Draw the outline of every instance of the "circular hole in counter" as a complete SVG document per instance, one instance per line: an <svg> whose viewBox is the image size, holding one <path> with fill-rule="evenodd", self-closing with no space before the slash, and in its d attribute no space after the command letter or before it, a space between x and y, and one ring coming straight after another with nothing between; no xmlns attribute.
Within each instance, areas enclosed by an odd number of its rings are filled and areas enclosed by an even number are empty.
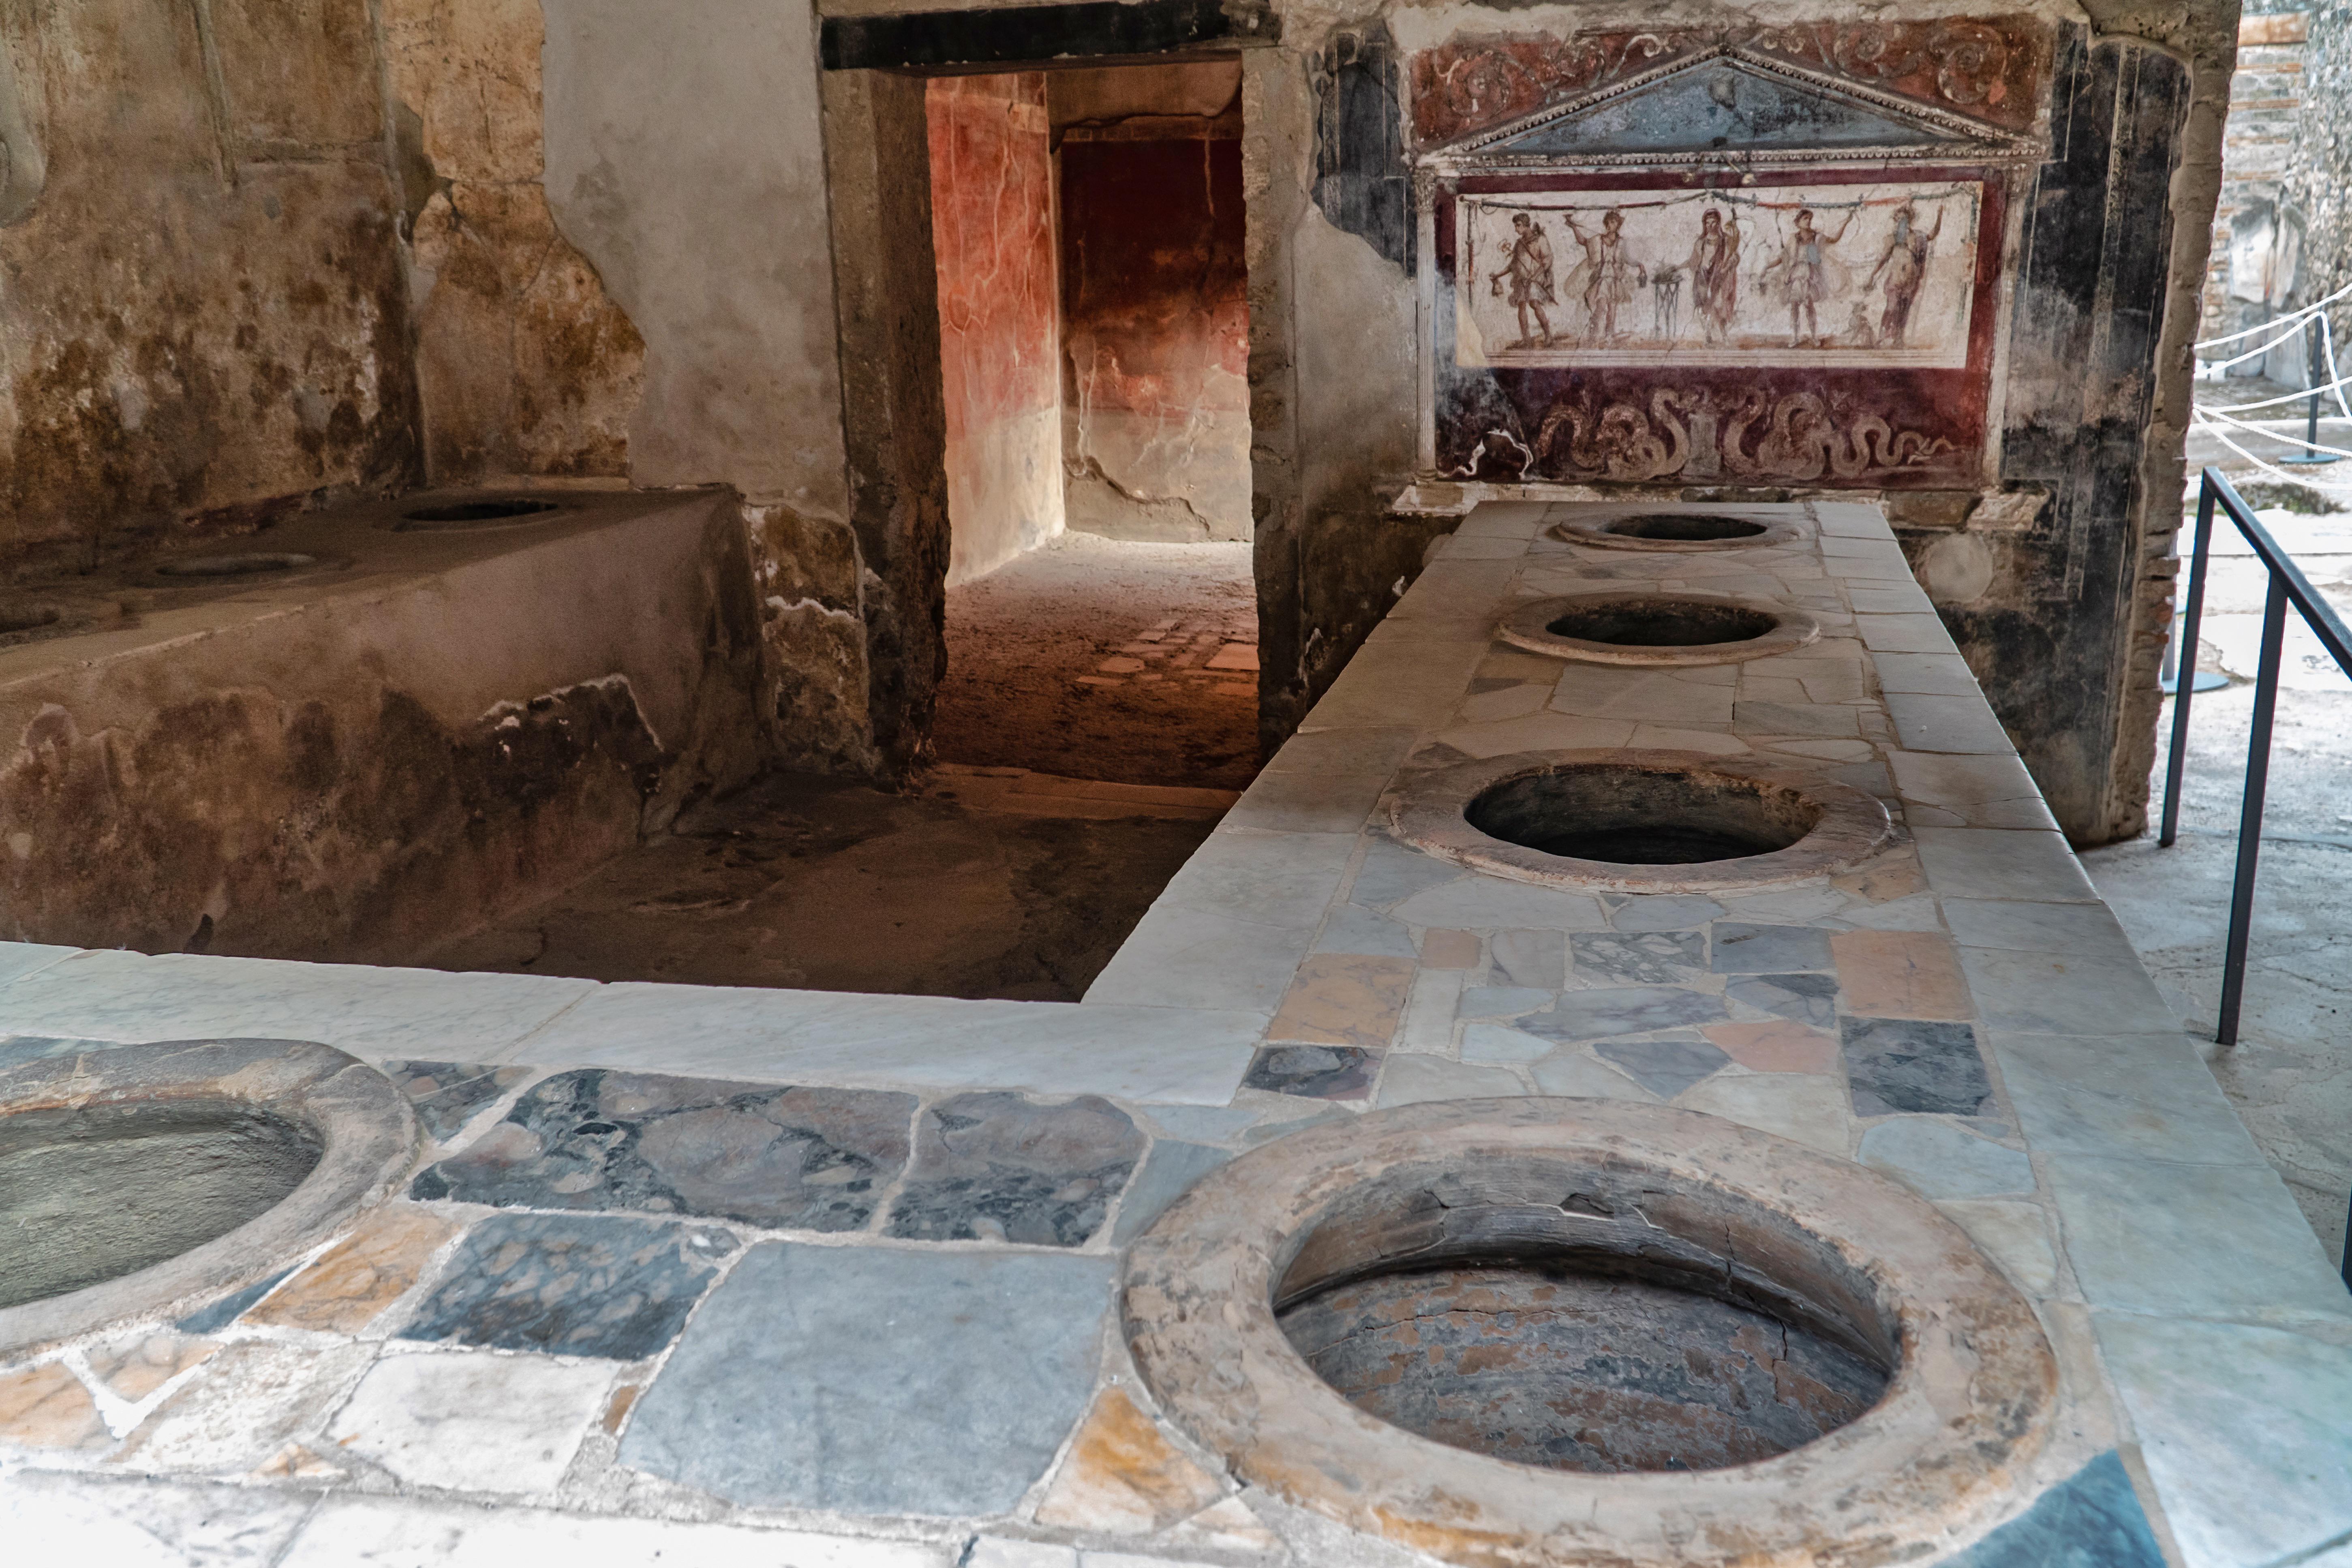
<svg viewBox="0 0 2352 1568"><path fill-rule="evenodd" d="M1795 845L1819 822L1821 809L1801 796L1746 779L1602 763L1528 773L1493 784L1470 799L1462 815L1470 826L1491 837L1551 856L1622 865L1693 865L1768 854Z"/></svg>
<svg viewBox="0 0 2352 1568"><path fill-rule="evenodd" d="M1790 1453L1854 1420L1880 1402L1892 1370L1893 1325L1857 1309L1870 1299L1832 1247L1787 1222L1740 1213L1733 1224L1770 1227L1774 1245L1741 1269L1722 1269L1722 1252L1658 1232L1635 1207L1642 1198L1620 1174L1561 1170L1561 1208L1507 1205L1448 1209L1445 1239L1430 1257L1428 1183L1392 1176L1349 1196L1337 1219L1309 1235L1276 1293L1276 1320L1288 1342L1324 1383L1380 1421L1448 1446L1527 1465L1601 1473L1719 1469ZM1475 1189L1479 1151L1465 1148L1461 1188Z"/></svg>
<svg viewBox="0 0 2352 1568"><path fill-rule="evenodd" d="M1767 532L1769 524L1745 518L1709 514L1654 513L1615 519L1602 525L1603 531L1613 537L1654 541L1713 542L1756 538Z"/></svg>
<svg viewBox="0 0 2352 1568"><path fill-rule="evenodd" d="M1403 844L1482 873L1553 887L1593 891L1687 893L1784 886L1848 870L1879 851L1895 829L1885 805L1866 791L1816 769L1686 752L1638 749L1528 752L1444 766L1404 777L1387 801L1391 826Z"/></svg>
<svg viewBox="0 0 2352 1568"><path fill-rule="evenodd" d="M1761 598L1707 593L1619 590L1543 598L1517 605L1499 621L1496 633L1501 640L1532 652L1577 662L1657 668L1729 664L1796 651L1821 637L1822 626L1813 615Z"/></svg>
<svg viewBox="0 0 2352 1568"><path fill-rule="evenodd" d="M41 1300L121 1278L207 1243L273 1208L295 1190L318 1164L322 1145L316 1132L269 1110L228 1100L91 1105L67 1110L34 1110L0 1118L0 1309Z"/></svg>
<svg viewBox="0 0 2352 1568"><path fill-rule="evenodd" d="M1725 510L1704 510L1611 513L1595 507L1596 515L1571 515L1551 525L1550 536L1570 542L1622 550L1697 552L1784 543L1798 537L1799 525L1793 518L1759 518Z"/></svg>
<svg viewBox="0 0 2352 1568"><path fill-rule="evenodd" d="M192 557L160 563L155 569L157 574L168 577L210 578L251 575L299 569L318 564L316 556L291 552L247 552L242 553Z"/></svg>
<svg viewBox="0 0 2352 1568"><path fill-rule="evenodd" d="M558 503L524 498L489 498L475 500L429 505L404 511L400 527L430 529L490 525L527 519L561 510Z"/></svg>

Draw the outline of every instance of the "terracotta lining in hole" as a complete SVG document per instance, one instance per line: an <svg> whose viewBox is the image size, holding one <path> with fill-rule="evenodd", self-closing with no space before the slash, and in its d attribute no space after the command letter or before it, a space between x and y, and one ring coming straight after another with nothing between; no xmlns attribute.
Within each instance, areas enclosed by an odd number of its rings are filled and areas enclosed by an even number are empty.
<svg viewBox="0 0 2352 1568"><path fill-rule="evenodd" d="M1141 1376L1170 1416L1248 1483L1349 1527L1470 1568L1512 1563L1626 1568L1846 1568L1939 1558L2031 1505L2030 1469L2049 1441L2059 1397L2056 1362L2031 1307L1955 1224L1917 1194L1865 1168L1714 1116L1622 1101L1532 1098L1432 1102L1377 1112L1278 1139L1203 1178L1131 1247L1123 1273L1122 1324ZM1434 1442L1377 1420L1322 1382L1282 1333L1274 1302L1302 1268L1320 1278L1406 1267L1488 1247L1601 1253L1647 1239L1799 1290L1893 1350L1894 1373L1880 1401L1850 1423L1780 1457L1714 1470L1592 1474L1529 1466ZM1602 1221L1567 1202L1599 1184L1639 1196ZM1391 1201L1425 1186L1430 1201L1415 1208Z"/></svg>
<svg viewBox="0 0 2352 1568"><path fill-rule="evenodd" d="M1878 798L1815 770L1742 762L1697 753L1630 749L1528 752L1450 766L1407 777L1393 788L1385 805L1394 834L1408 846L1477 872L1568 890L1675 893L1761 889L1833 875L1851 868L1879 851L1894 835L1893 821ZM1593 766L1618 767L1710 778L1796 794L1820 812L1811 830L1785 848L1719 861L1657 865L1629 864L1556 856L1495 837L1472 826L1465 815L1471 803L1498 784L1536 773Z"/></svg>
<svg viewBox="0 0 2352 1568"><path fill-rule="evenodd" d="M1636 667L1666 668L1729 664L1788 653L1816 641L1822 632L1819 620L1806 612L1759 597L1689 590L1666 590L1633 586L1608 591L1548 597L1522 605L1503 616L1496 628L1498 639L1525 650L1570 661ZM1613 644L1558 635L1549 630L1550 623L1579 608L1637 602L1662 607L1683 605L1740 610L1772 617L1775 626L1760 636L1734 642L1652 646Z"/></svg>

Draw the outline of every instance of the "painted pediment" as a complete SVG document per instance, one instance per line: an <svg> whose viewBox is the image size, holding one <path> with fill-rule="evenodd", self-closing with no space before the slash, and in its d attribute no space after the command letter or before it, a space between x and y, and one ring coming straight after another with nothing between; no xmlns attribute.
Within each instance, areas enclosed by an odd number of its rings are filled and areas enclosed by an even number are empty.
<svg viewBox="0 0 2352 1568"><path fill-rule="evenodd" d="M1432 158L1482 163L1566 160L1615 163L1728 159L1780 161L1878 155L2000 155L2013 139L1991 127L1887 94L1725 47L1551 105L1520 119L1434 150Z"/></svg>

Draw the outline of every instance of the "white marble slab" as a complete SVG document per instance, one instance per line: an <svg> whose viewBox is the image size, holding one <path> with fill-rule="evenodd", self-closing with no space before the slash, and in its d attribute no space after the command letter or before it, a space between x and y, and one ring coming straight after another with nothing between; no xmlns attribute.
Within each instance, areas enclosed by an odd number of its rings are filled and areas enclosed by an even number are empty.
<svg viewBox="0 0 2352 1568"><path fill-rule="evenodd" d="M761 1081L849 1087L1018 1088L1045 1094L1091 1093L1139 1100L1223 1105L1231 1100L1266 1020L1260 1013L901 996L629 983L606 985L499 1058L549 1068L599 1066Z"/></svg>
<svg viewBox="0 0 2352 1568"><path fill-rule="evenodd" d="M47 966L0 987L0 1033L64 1036L127 1043L198 1037L286 1038L320 1042L373 1059L402 1058L466 1061L505 1060L515 1043L598 988L593 981L179 954L150 956L121 951L92 951Z"/></svg>

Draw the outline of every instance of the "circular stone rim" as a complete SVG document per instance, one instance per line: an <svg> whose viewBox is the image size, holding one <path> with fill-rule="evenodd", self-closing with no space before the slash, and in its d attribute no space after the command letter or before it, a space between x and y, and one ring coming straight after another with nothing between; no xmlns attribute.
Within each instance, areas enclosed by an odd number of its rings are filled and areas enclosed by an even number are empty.
<svg viewBox="0 0 2352 1568"><path fill-rule="evenodd" d="M1512 609L1498 622L1496 635L1500 640L1525 650L1573 662L1639 667L1666 668L1733 664L1788 653L1818 640L1823 630L1818 618L1804 611L1753 595L1633 586L1623 589L1544 597ZM1687 605L1743 610L1773 617L1774 628L1751 639L1713 644L1630 646L1559 636L1548 630L1549 622L1582 605L1646 601L1661 605Z"/></svg>
<svg viewBox="0 0 2352 1568"><path fill-rule="evenodd" d="M1474 1568L1501 1563L1605 1564L1614 1568L1811 1568L1924 1558L2031 1505L2020 1475L2047 1443L2059 1395L2055 1359L2032 1307L1959 1226L1919 1195L1875 1172L1714 1115L1624 1101L1535 1097L1424 1102L1278 1138L1202 1178L1131 1246L1121 1277L1122 1327L1143 1380L1175 1422L1245 1480L1353 1529ZM1461 1166L1473 1152L1522 1160L1549 1154L1656 1172L1735 1196L1792 1222L1875 1285L1902 1351L1883 1396L1854 1420L1776 1458L1712 1470L1596 1474L1537 1467L1445 1445L1380 1420L1323 1382L1280 1330L1272 1294L1304 1242L1346 1197L1400 1167Z"/></svg>
<svg viewBox="0 0 2352 1568"><path fill-rule="evenodd" d="M1673 894L1757 889L1818 879L1849 870L1886 846L1895 831L1887 808L1874 795L1810 768L1743 763L1703 753L1633 749L1524 752L1433 770L1400 784L1389 797L1389 818L1395 835L1409 847L1482 873L1569 890ZM1780 849L1715 862L1642 865L1556 856L1495 837L1470 825L1465 814L1471 803L1488 790L1517 778L1595 765L1706 775L1797 792L1820 808L1821 817L1802 837Z"/></svg>
<svg viewBox="0 0 2352 1568"><path fill-rule="evenodd" d="M467 533L534 527L573 516L581 510L578 504L556 495L528 492L441 491L421 492L403 497L394 503L390 519L377 525L385 531L404 533ZM407 515L411 510L509 503L529 505L536 509L518 515L457 521L417 521Z"/></svg>
<svg viewBox="0 0 2352 1568"><path fill-rule="evenodd" d="M218 1237L149 1267L59 1295L0 1310L0 1354L39 1349L134 1319L180 1316L230 1290L261 1279L332 1236L402 1187L418 1146L419 1130L406 1095L384 1075L354 1057L324 1044L287 1040L205 1039L112 1047L43 1058L0 1071L0 1118L31 1110L185 1100L241 1102L303 1125L320 1140L320 1161L295 1188L276 1205Z"/></svg>
<svg viewBox="0 0 2352 1568"><path fill-rule="evenodd" d="M152 574L174 584L197 584L232 582L278 574L302 571L333 563L320 556L307 552L257 551L185 556L155 563Z"/></svg>
<svg viewBox="0 0 2352 1568"><path fill-rule="evenodd" d="M1756 517L1755 509L1736 507L1685 508L1661 506L1638 510L1622 509L1606 517L1566 519L1551 524L1546 531L1557 541L1613 549L1675 552L1698 552L1785 544L1801 537L1802 531L1797 520ZM1703 541L1656 540L1605 532L1607 525L1630 516L1684 515L1700 518L1724 516L1764 524L1759 534L1731 539Z"/></svg>

